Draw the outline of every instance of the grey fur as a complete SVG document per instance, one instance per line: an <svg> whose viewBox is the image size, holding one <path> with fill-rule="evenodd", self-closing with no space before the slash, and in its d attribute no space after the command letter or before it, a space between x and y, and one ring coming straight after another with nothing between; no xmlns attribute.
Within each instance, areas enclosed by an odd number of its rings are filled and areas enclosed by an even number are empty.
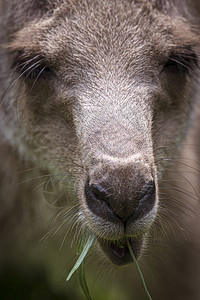
<svg viewBox="0 0 200 300"><path fill-rule="evenodd" d="M65 176L73 178L79 205L75 221L77 228L86 228L100 239L112 240L124 238L123 226L113 223L94 214L87 205L84 193L85 183L89 175L90 182L101 183L105 180L117 193L113 204L118 214L136 209L134 200L142 185L140 181L149 182L154 178L156 183L156 200L153 208L144 219L128 224L126 234L130 237L139 236L144 241L157 213L162 213L162 183L171 167L171 159L175 158L193 119L198 102L198 81L199 29L197 19L186 1L153 1L103 0L37 1L10 1L1 2L2 16L1 47L1 72L0 76L1 84L0 136L1 140L2 175L3 181L0 188L1 202L5 209L2 215L2 219L15 213L16 199L20 198L26 199L26 193L17 186L18 177L17 172L26 168L39 166L47 173L61 174L61 180ZM38 55L52 71L33 79L13 73L13 62L22 64ZM172 53L190 56L188 67L189 71L175 71L165 67ZM32 187L29 181L29 197L33 198ZM191 55L197 63L191 66ZM128 194L124 200L120 200L124 194ZM14 162L10 168L11 158Z"/></svg>

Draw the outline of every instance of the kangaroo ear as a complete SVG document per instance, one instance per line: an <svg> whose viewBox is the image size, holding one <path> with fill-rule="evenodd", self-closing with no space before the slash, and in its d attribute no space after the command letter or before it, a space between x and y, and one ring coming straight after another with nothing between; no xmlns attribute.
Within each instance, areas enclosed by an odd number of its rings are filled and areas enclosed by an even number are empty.
<svg viewBox="0 0 200 300"><path fill-rule="evenodd" d="M8 24L10 23L14 25L15 29L19 30L22 26L23 28L26 23L29 23L35 19L40 18L47 13L51 11L51 5L49 5L49 0L13 0L8 4L6 4L6 9L8 10L8 14L7 18ZM10 21L9 16L13 16L11 20ZM7 3L6 0L5 3Z"/></svg>
<svg viewBox="0 0 200 300"><path fill-rule="evenodd" d="M198 0L191 0L191 1L194 5L195 9L199 16L200 16L200 1Z"/></svg>
<svg viewBox="0 0 200 300"><path fill-rule="evenodd" d="M150 0L154 5L156 8L165 13L173 15L177 15L178 14L183 16L184 17L189 18L187 17L191 18L192 15L194 19L195 18L198 19L200 15L200 1L198 0ZM195 20L195 24L196 22L199 24L199 20Z"/></svg>
<svg viewBox="0 0 200 300"><path fill-rule="evenodd" d="M49 7L51 2L48 0L33 0L35 1L27 0L13 0L10 5L12 10L21 11L22 13L29 12L28 16L30 17L30 13L37 13L40 11L46 11L48 7Z"/></svg>

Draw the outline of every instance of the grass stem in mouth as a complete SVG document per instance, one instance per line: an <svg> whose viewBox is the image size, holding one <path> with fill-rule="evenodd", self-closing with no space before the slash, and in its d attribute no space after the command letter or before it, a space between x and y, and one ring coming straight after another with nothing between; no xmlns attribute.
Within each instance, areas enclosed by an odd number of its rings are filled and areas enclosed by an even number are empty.
<svg viewBox="0 0 200 300"><path fill-rule="evenodd" d="M132 250L130 243L128 238L126 238L127 246L130 254L136 266L142 281L144 288L149 300L153 300L152 299L148 291L144 278L139 265Z"/></svg>
<svg viewBox="0 0 200 300"><path fill-rule="evenodd" d="M121 242L120 240L116 240L115 243L115 245L119 247L120 248L124 248L124 246Z"/></svg>
<svg viewBox="0 0 200 300"><path fill-rule="evenodd" d="M80 284L84 294L87 300L92 300L91 296L90 295L86 280L85 275L84 261L83 261L80 266L80 270L79 277Z"/></svg>
<svg viewBox="0 0 200 300"><path fill-rule="evenodd" d="M94 236L92 235L90 235L87 240L87 241L84 246L82 251L81 252L81 253L74 266L68 276L66 280L67 282L70 279L73 274L79 267L83 261L89 250L92 245L94 240Z"/></svg>

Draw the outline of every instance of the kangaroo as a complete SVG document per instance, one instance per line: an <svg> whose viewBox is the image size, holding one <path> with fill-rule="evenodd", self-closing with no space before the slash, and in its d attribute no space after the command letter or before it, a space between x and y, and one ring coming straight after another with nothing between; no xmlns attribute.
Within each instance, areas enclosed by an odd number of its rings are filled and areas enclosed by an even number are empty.
<svg viewBox="0 0 200 300"><path fill-rule="evenodd" d="M37 211L43 193L34 193L33 181L28 180L22 184L18 184L22 174L31 169L37 173L38 186L46 187L51 183L59 188L63 203L75 201L69 214L64 209L62 216L65 220L69 218L69 225L74 226L77 233L86 232L95 236L95 241L100 250L111 263L118 266L129 264L132 260L126 244L128 238L135 256L139 259L152 234L152 228L159 227L159 221L172 200L166 201L168 191L162 187L166 178L169 182L170 172L192 124L198 107L199 93L198 87L199 39L198 15L188 6L187 1L165 0L99 0L56 0L32 1L1 1L1 32L0 79L1 83L0 96L0 139L1 167L0 172L1 184L0 189L2 212L1 220L5 226L1 236L6 240L8 228L15 218L20 222L32 208ZM18 203L24 207L21 212Z"/></svg>

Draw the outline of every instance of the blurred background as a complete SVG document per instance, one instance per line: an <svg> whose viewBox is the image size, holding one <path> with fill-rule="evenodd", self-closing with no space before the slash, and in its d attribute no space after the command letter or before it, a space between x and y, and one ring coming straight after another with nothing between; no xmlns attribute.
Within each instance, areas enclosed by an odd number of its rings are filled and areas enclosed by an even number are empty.
<svg viewBox="0 0 200 300"><path fill-rule="evenodd" d="M62 207L64 199L58 204L59 208L44 196L42 202L32 203L28 185L33 185L33 199L37 193L39 199L43 189L37 181L37 175L34 170L25 171L26 165L23 170L19 171L19 188L28 189L24 199L19 199L15 206L9 207L6 212L0 196L0 212L3 216L0 223L0 300L38 300L47 299L58 300L71 299L78 300L85 299L79 284L78 270L67 283L66 278L77 259L76 251L77 243L76 239L72 242L75 233L71 231L65 240L66 227L59 229L59 219L55 220ZM185 143L181 153L178 157L179 163L173 167L174 179L177 180L177 169L186 180L177 188L168 188L165 199L162 200L163 212L152 230L148 241L149 245L139 263L141 267L148 289L154 300L188 300L200 300L200 250L199 185L200 164L199 155L200 135L197 127ZM107 259L102 256L95 244L86 257L86 277L92 299L97 300L146 300L147 296L142 285L141 280L134 264L126 267L118 268L113 267ZM7 154L7 149L0 149L0 156L2 161ZM196 7L200 10L200 1L196 0ZM54 199L59 197L52 193ZM0 0L0 11L3 4ZM197 118L196 124L200 123ZM197 141L195 146L193 140Z"/></svg>

